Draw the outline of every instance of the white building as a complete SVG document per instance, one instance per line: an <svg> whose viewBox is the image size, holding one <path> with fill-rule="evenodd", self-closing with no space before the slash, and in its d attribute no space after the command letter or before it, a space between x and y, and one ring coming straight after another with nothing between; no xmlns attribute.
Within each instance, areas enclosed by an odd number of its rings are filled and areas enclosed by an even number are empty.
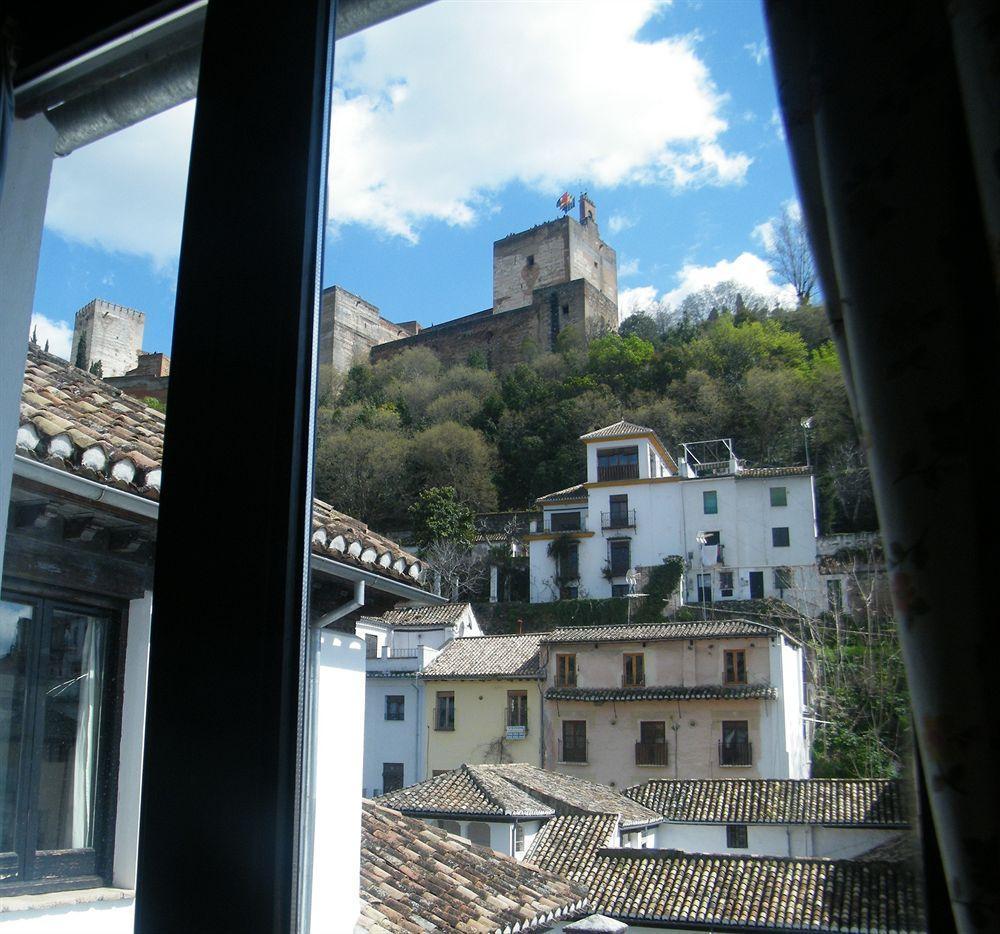
<svg viewBox="0 0 1000 934"><path fill-rule="evenodd" d="M465 636L481 636L482 632L469 603L452 603L438 606L399 607L377 617L361 616L356 625L356 635L366 643L366 680L363 795L372 797L412 784L424 775L426 766L424 688L417 676L452 639Z"/></svg>
<svg viewBox="0 0 1000 934"><path fill-rule="evenodd" d="M808 467L747 468L734 456L729 440L685 444L679 462L673 459L653 430L623 421L582 436L587 452L587 481L537 499L544 515L529 537L531 602L544 602L564 598L625 596L629 591L628 571L658 566L669 556L682 556L685 570L682 594L685 602L719 601L779 597L806 613L820 608L816 554L817 529L813 475Z"/></svg>
<svg viewBox="0 0 1000 934"><path fill-rule="evenodd" d="M780 780L732 779L677 781L656 779L626 790L622 793L663 816L663 823L656 827L656 848L698 853L805 858L851 859L895 840L910 829L899 781L886 779L790 779Z"/></svg>

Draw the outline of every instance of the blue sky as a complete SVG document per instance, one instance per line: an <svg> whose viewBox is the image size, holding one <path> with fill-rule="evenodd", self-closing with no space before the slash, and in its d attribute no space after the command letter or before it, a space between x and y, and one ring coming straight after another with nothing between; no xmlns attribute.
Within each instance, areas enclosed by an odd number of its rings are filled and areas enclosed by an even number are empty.
<svg viewBox="0 0 1000 934"><path fill-rule="evenodd" d="M388 318L432 324L491 306L491 243L502 236L557 216L555 200L563 190L588 190L597 205L601 234L618 252L620 304L624 311L658 302L676 304L688 291L732 277L776 297L782 294L765 261L766 225L795 195L781 130L761 8L757 2L621 0L616 4L535 0L500 3L443 1L338 44L332 135L332 173L324 285L339 284L377 305ZM35 302L39 337L65 348L75 310L97 296L147 312L145 349L169 351L177 256L193 105L188 104L58 161L54 167Z"/></svg>

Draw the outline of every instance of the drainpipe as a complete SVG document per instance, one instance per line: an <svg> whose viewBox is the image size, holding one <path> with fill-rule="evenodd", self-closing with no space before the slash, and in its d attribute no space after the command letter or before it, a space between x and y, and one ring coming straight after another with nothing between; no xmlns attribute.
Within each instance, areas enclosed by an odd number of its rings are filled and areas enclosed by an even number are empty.
<svg viewBox="0 0 1000 934"><path fill-rule="evenodd" d="M356 580L354 584L354 596L343 604L312 623L310 627L314 630L322 630L331 624L363 606L365 601L365 580Z"/></svg>

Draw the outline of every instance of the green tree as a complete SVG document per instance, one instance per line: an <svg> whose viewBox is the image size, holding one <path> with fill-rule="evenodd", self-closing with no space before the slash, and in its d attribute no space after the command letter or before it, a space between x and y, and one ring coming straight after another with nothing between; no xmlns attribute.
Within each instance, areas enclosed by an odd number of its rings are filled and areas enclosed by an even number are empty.
<svg viewBox="0 0 1000 934"><path fill-rule="evenodd" d="M471 545L475 537L475 513L467 504L460 501L453 486L427 488L422 491L408 509L415 541L424 548L442 540Z"/></svg>
<svg viewBox="0 0 1000 934"><path fill-rule="evenodd" d="M77 367L81 369L86 369L87 366L86 361L87 357L86 342L86 337L81 335L77 348L74 364Z"/></svg>
<svg viewBox="0 0 1000 934"><path fill-rule="evenodd" d="M453 487L459 500L478 511L491 511L497 508L497 494L493 479L493 452L481 434L470 427L446 421L417 432L411 441L407 461L410 477L411 498L428 488L444 485Z"/></svg>
<svg viewBox="0 0 1000 934"><path fill-rule="evenodd" d="M89 372L97 378L103 378L103 364L101 360L96 360L90 365Z"/></svg>
<svg viewBox="0 0 1000 934"><path fill-rule="evenodd" d="M591 341L588 351L588 369L599 379L618 393L638 387L655 351L652 343L634 335L622 336L616 333L611 333Z"/></svg>

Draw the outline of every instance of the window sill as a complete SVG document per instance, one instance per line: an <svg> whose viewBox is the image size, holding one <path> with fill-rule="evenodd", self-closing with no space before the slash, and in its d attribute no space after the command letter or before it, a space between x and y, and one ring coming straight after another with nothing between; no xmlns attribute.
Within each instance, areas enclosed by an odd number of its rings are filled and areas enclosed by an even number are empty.
<svg viewBox="0 0 1000 934"><path fill-rule="evenodd" d="M38 894L7 896L0 895L0 917L18 912L41 911L107 902L130 901L134 899L135 894L134 890L106 887L89 888Z"/></svg>
<svg viewBox="0 0 1000 934"><path fill-rule="evenodd" d="M566 761L560 760L556 763L559 765L584 766L588 766L590 762L582 761Z"/></svg>

